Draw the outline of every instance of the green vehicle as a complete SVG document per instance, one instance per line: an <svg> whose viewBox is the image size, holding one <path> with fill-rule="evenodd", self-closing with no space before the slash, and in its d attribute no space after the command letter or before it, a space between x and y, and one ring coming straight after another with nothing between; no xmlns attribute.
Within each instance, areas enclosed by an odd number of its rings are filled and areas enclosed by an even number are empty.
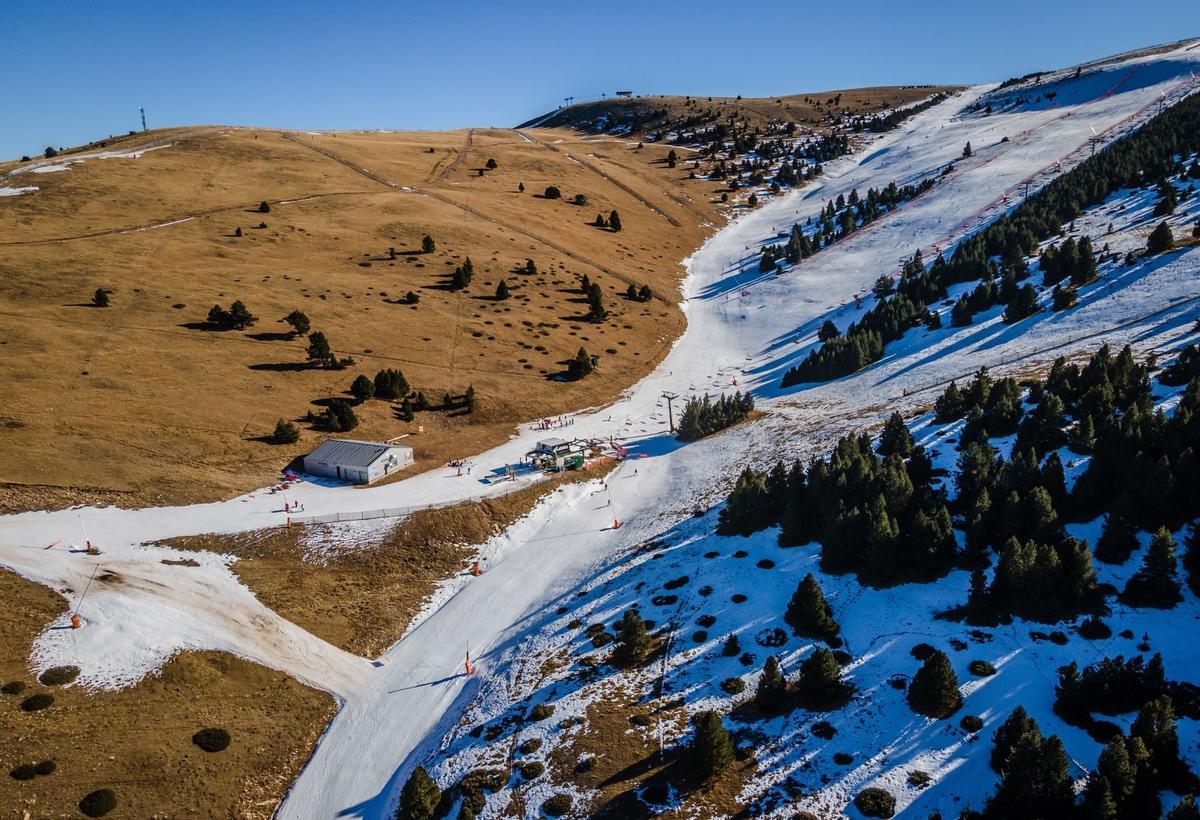
<svg viewBox="0 0 1200 820"><path fill-rule="evenodd" d="M568 457L563 461L563 469L570 470L582 469L584 466L584 458L582 454L576 454Z"/></svg>

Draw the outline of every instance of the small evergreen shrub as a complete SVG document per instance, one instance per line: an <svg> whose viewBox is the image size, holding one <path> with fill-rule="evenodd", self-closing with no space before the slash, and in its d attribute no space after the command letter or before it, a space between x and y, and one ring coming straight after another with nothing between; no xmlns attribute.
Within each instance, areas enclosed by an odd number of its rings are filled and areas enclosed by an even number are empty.
<svg viewBox="0 0 1200 820"><path fill-rule="evenodd" d="M915 788L923 789L929 786L932 781L932 777L927 773L920 770L914 770L908 774L907 781L909 785Z"/></svg>
<svg viewBox="0 0 1200 820"><path fill-rule="evenodd" d="M519 769L523 777L527 780L531 780L535 779L543 774L545 770L544 764L538 761L530 761L520 765Z"/></svg>
<svg viewBox="0 0 1200 820"><path fill-rule="evenodd" d="M522 755L529 755L538 751L542 745L542 740L538 738L532 738L520 743L519 750Z"/></svg>
<svg viewBox="0 0 1200 820"><path fill-rule="evenodd" d="M737 695L743 693L747 687L744 680L739 677L731 677L722 681L720 688L726 693L730 695Z"/></svg>
<svg viewBox="0 0 1200 820"><path fill-rule="evenodd" d="M565 815L570 811L572 804L572 799L570 795L564 794L557 794L546 800L542 805L542 811L547 815L551 817L560 817Z"/></svg>
<svg viewBox="0 0 1200 820"><path fill-rule="evenodd" d="M192 742L205 752L216 753L225 750L230 744L231 738L229 732L222 728L205 728L196 732L192 737Z"/></svg>
<svg viewBox="0 0 1200 820"><path fill-rule="evenodd" d="M982 719L978 716L972 715L965 715L960 722L960 727L965 731L972 733L978 732L982 729L984 724Z"/></svg>
<svg viewBox="0 0 1200 820"><path fill-rule="evenodd" d="M915 660L924 661L935 651L933 647L926 643L919 643L912 648L910 653Z"/></svg>
<svg viewBox="0 0 1200 820"><path fill-rule="evenodd" d="M0 686L0 693L7 695L11 695L20 694L26 688L26 684L22 681L9 681Z"/></svg>
<svg viewBox="0 0 1200 820"><path fill-rule="evenodd" d="M891 818L895 813L895 798L888 792L878 787L870 787L860 792L854 799L854 804L865 817L880 818Z"/></svg>
<svg viewBox="0 0 1200 820"><path fill-rule="evenodd" d="M22 702L20 707L22 711L29 712L39 711L49 707L54 703L54 697L49 693L42 692L33 695L27 698Z"/></svg>
<svg viewBox="0 0 1200 820"><path fill-rule="evenodd" d="M47 776L53 773L57 768L57 763L53 760L44 760L35 765L35 771L38 776Z"/></svg>
<svg viewBox="0 0 1200 820"><path fill-rule="evenodd" d="M990 663L983 660L972 660L968 666L968 671L973 675L980 677L987 677L996 674L997 669Z"/></svg>
<svg viewBox="0 0 1200 820"><path fill-rule="evenodd" d="M811 730L812 734L817 737L824 740L831 740L837 733L836 728L827 721L822 720L814 724Z"/></svg>
<svg viewBox="0 0 1200 820"><path fill-rule="evenodd" d="M64 685L73 682L78 676L81 670L76 666L56 666L48 669L41 673L38 679L41 684L49 686Z"/></svg>
<svg viewBox="0 0 1200 820"><path fill-rule="evenodd" d="M532 708L529 714L529 720L534 721L541 721L546 719L553 715L555 707L551 704L544 703L536 705Z"/></svg>
<svg viewBox="0 0 1200 820"><path fill-rule="evenodd" d="M110 789L105 788L94 791L85 796L78 804L81 812L88 817L95 818L104 816L117 807L117 799L115 793Z"/></svg>
<svg viewBox="0 0 1200 820"><path fill-rule="evenodd" d="M37 774L34 764L22 764L13 768L10 772L10 777L15 780L22 781L32 780Z"/></svg>

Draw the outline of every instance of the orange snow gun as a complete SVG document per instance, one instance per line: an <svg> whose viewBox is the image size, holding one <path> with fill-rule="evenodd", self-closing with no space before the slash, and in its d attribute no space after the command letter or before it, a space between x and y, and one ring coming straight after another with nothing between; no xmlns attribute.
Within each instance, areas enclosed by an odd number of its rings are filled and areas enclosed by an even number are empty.
<svg viewBox="0 0 1200 820"><path fill-rule="evenodd" d="M481 575L482 571L479 562L473 562L470 572L473 576L477 576Z"/></svg>

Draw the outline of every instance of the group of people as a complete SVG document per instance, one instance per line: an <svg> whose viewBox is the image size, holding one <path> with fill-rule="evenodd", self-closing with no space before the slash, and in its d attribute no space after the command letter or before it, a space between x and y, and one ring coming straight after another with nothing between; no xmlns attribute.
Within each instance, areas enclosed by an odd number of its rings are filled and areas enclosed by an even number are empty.
<svg viewBox="0 0 1200 820"><path fill-rule="evenodd" d="M572 426L575 422L575 418L568 416L561 416L556 418L543 418L538 421L536 429L543 430Z"/></svg>

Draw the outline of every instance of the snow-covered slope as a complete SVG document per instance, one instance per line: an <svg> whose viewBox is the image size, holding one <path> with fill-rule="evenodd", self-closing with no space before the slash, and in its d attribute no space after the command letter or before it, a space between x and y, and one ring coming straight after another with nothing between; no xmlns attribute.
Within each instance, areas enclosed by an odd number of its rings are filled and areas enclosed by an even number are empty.
<svg viewBox="0 0 1200 820"><path fill-rule="evenodd" d="M1027 183L1034 190L1090 153L1093 133L1101 145L1144 122L1161 104L1197 90L1200 50L1189 44L1104 68L1144 78L1104 89L1097 81L1068 94L1069 78L1050 107L1021 106L988 115L965 111L991 89L981 86L942 103L871 143L862 153L829 164L818 184L778 197L719 231L691 260L685 289L688 330L661 366L612 406L576 415L572 435L621 439L635 455L601 484L562 488L488 547L490 570L461 588L373 666L350 658L275 617L253 598L220 561L208 563L190 582L142 542L196 532L235 532L283 523L283 496L260 493L218 504L133 511L108 508L0 517L0 563L58 590L81 590L97 563L126 581L101 585L88 595L87 630L50 630L39 639L37 660L44 665L69 659L91 683L124 683L156 667L178 649L214 647L243 654L335 692L344 703L281 810L283 817L386 816L408 771L435 750L481 684L507 675L520 643L548 605L605 570L622 551L673 528L699 502L713 498L744 463L776 458L786 433L792 455L821 453L842 433L874 424L885 413L931 400L919 391L945 379L1031 355L1047 360L1098 327L1111 327L1113 341L1138 337L1143 346L1176 341L1185 330L1180 319L1200 292L1200 252L1195 249L1138 269L1070 314L1041 317L1015 328L990 322L906 338L879 364L853 377L780 395L777 379L815 343L816 328L828 317L843 328L870 304L854 305L880 273L891 272L916 249L944 248L1012 205ZM841 193L925 179L953 161L958 168L929 192L779 277L757 273L758 249ZM366 491L307 484L288 495L316 515L453 502L511 488L477 478L518 460L543 433L531 426L502 446L475 457L476 475L452 479L442 470ZM766 417L723 436L682 447L667 434L664 390L687 396L748 387L765 400ZM80 520L106 553L95 559L46 544L79 542ZM467 648L479 659L476 678L458 674ZM180 584L196 585L195 594L177 595ZM874 639L855 637L857 652ZM960 158L968 140L975 156Z"/></svg>

